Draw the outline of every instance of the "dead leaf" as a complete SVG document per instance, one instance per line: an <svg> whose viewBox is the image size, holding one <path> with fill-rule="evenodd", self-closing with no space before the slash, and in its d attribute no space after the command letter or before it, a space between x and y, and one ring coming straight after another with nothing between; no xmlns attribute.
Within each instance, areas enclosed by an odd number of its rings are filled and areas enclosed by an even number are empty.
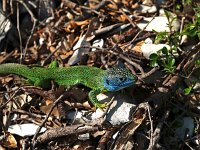
<svg viewBox="0 0 200 150"><path fill-rule="evenodd" d="M8 148L17 148L17 142L13 135L9 133L7 133L5 138L4 136L4 139L0 141L0 144L5 147Z"/></svg>

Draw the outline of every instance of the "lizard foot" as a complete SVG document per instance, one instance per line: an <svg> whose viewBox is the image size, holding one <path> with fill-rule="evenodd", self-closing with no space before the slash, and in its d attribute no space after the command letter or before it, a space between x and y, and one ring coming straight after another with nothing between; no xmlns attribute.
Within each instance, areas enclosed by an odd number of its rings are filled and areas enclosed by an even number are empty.
<svg viewBox="0 0 200 150"><path fill-rule="evenodd" d="M98 108L102 110L107 106L107 102L103 103L96 103L95 105L95 109Z"/></svg>

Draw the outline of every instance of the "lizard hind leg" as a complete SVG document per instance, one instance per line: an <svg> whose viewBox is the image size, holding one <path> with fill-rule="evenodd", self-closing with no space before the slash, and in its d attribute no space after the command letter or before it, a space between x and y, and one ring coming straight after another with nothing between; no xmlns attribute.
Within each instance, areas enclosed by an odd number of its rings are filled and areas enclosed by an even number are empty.
<svg viewBox="0 0 200 150"><path fill-rule="evenodd" d="M34 86L41 87L46 89L51 87L51 80L47 79L39 79L35 81L34 82Z"/></svg>
<svg viewBox="0 0 200 150"><path fill-rule="evenodd" d="M48 68L58 68L59 66L58 62L56 60L52 61L49 65Z"/></svg>

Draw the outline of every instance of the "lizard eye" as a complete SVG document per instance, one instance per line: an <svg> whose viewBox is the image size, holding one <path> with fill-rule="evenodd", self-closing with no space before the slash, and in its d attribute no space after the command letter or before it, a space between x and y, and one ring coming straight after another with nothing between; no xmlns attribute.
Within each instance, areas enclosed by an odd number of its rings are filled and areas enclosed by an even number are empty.
<svg viewBox="0 0 200 150"><path fill-rule="evenodd" d="M127 78L121 77L119 79L120 82L124 82L126 79Z"/></svg>

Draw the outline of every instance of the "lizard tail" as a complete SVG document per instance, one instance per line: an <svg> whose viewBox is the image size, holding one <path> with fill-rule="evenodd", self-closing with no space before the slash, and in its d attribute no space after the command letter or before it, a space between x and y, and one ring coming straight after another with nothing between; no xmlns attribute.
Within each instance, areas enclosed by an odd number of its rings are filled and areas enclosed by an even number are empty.
<svg viewBox="0 0 200 150"><path fill-rule="evenodd" d="M13 63L9 63L5 64L1 64L0 67L0 74L11 74L9 73L19 75L24 77L28 77L30 72L31 72L30 68L25 65Z"/></svg>

